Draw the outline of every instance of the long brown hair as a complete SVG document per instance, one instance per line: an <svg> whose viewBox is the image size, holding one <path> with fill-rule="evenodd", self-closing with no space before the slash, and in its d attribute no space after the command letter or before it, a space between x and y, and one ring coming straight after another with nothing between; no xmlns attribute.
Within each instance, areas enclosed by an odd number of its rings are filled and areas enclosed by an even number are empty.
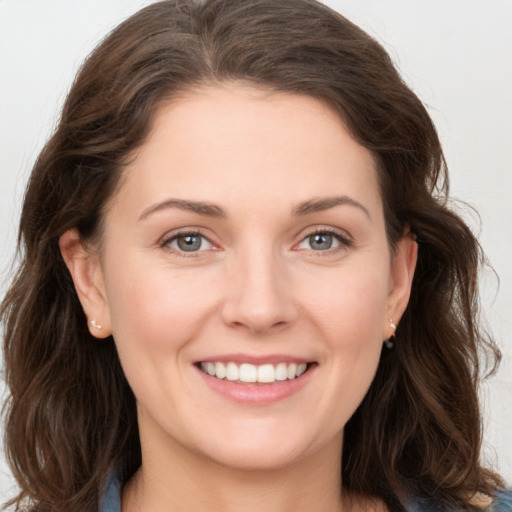
<svg viewBox="0 0 512 512"><path fill-rule="evenodd" d="M4 354L10 397L6 407L6 453L21 492L13 502L19 509L25 502L39 511L94 511L107 475L114 468L125 481L141 462L134 397L126 381L112 339L100 343L89 334L84 315L58 248L59 237L70 228L77 228L84 241L101 234L102 209L115 190L129 154L144 141L157 108L162 102L196 86L237 80L268 89L315 96L330 105L344 121L355 139L374 154L378 165L389 243L392 248L407 227L418 237L419 257L410 302L398 329L394 349L383 352L374 383L345 429L341 486L350 492L383 497L395 510L410 496L434 496L440 506L470 511L469 498L478 491L491 495L501 483L498 477L480 466L481 424L477 395L482 348L497 359L500 353L478 328L477 272L483 256L479 244L466 224L447 206L448 185L444 158L436 130L422 103L401 80L384 48L351 22L314 0L168 0L146 7L119 26L95 50L82 67L65 102L59 124L34 165L24 201L19 234L21 264L0 309L5 328Z"/></svg>

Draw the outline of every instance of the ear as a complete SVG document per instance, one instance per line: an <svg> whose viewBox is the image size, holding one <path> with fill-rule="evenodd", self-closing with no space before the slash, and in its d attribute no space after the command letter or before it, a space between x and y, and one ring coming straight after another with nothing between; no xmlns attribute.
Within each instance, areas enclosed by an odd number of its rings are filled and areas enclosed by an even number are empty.
<svg viewBox="0 0 512 512"><path fill-rule="evenodd" d="M85 314L88 320L88 326L92 335L97 338L105 338L111 335L110 318L104 285L103 276L98 254L85 246L76 228L66 231L60 238L59 245L62 256L73 280L75 288Z"/></svg>
<svg viewBox="0 0 512 512"><path fill-rule="evenodd" d="M398 244L395 251L391 265L390 291L388 296L387 311L388 317L385 321L384 338L385 340L394 334L394 328L390 325L390 321L397 326L406 308L409 301L414 273L417 261L418 247L414 235L407 231Z"/></svg>

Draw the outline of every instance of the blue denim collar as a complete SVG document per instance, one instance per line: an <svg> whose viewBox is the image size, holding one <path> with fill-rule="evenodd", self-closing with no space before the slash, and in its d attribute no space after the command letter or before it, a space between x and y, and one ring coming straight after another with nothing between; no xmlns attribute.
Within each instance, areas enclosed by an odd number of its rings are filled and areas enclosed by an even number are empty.
<svg viewBox="0 0 512 512"><path fill-rule="evenodd" d="M121 483L115 472L112 472L107 480L104 490L102 498L100 503L100 507L99 512L121 512Z"/></svg>

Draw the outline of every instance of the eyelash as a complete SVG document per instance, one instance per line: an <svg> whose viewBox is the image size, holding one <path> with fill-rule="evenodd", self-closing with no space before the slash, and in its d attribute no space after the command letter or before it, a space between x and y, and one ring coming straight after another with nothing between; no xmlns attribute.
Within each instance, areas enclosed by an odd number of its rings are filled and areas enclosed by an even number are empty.
<svg viewBox="0 0 512 512"><path fill-rule="evenodd" d="M309 238L316 235L328 235L334 237L339 242L340 246L323 250L318 250L308 249L317 256L321 256L346 249L353 245L353 240L340 231L333 228L316 228L304 235L297 245L296 243L294 247L301 244ZM161 248L166 248L182 257L199 257L204 250L192 251L189 252L170 247L171 243L179 238L188 236L193 237L199 237L213 246L216 247L213 242L199 230L194 230L190 231L182 231L171 235L164 238L159 244Z"/></svg>
<svg viewBox="0 0 512 512"><path fill-rule="evenodd" d="M340 244L340 246L323 250L317 250L317 251L310 249L311 253L312 253L316 256L322 256L333 253L338 251L347 249L353 245L353 240L345 233L333 228L316 228L306 234L300 241L298 245L302 243L309 238L316 235L329 235L335 238Z"/></svg>
<svg viewBox="0 0 512 512"><path fill-rule="evenodd" d="M199 237L210 244L214 247L216 247L214 243L199 230L192 230L190 231L181 231L170 236L166 236L159 244L161 248L166 249L182 257L196 257L200 256L203 251L191 251L189 252L180 250L170 246L171 243L181 237Z"/></svg>

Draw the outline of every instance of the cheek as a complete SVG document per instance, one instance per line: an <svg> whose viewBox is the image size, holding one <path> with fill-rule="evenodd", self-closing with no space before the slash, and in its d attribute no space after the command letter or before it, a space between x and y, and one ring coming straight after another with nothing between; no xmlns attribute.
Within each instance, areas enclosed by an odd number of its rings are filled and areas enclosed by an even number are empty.
<svg viewBox="0 0 512 512"><path fill-rule="evenodd" d="M338 344L364 348L364 341L377 340L381 342L383 319L386 313L389 283L388 277L389 273L383 265L376 264L373 268L366 267L348 266L344 268L316 280L316 284L311 282L303 289L302 294L306 297L309 289L308 309L312 317L316 318L317 325L322 326Z"/></svg>
<svg viewBox="0 0 512 512"><path fill-rule="evenodd" d="M331 399L335 405L330 404L338 413L335 417L337 422L341 419L343 424L347 421L362 400L372 381L379 363L383 339L383 320L386 314L388 287L387 273L376 266L373 270L352 268L346 272L341 272L322 287L315 287L315 292L311 294L310 304L308 309L311 320L310 324L320 331L320 337L324 340L325 348L323 363L329 367L330 383L334 394Z"/></svg>
<svg viewBox="0 0 512 512"><path fill-rule="evenodd" d="M168 268L152 269L123 265L122 269L111 271L109 285L109 305L113 335L123 370L140 404L153 404L158 409L163 402L173 405L176 398L174 389L182 389L182 383L186 381L186 370L189 365L183 363L187 358L187 350L200 335L201 331L208 327L216 303L217 289L214 280L205 276L199 277L196 272L174 272ZM124 275L131 275L131 279L124 279Z"/></svg>
<svg viewBox="0 0 512 512"><path fill-rule="evenodd" d="M126 349L122 346L147 353L156 352L156 358L161 351L176 351L196 334L197 330L206 323L218 300L218 288L214 275L202 275L194 269L174 271L168 268L140 268L134 264L128 272L125 265L120 273L115 270L111 273L111 279L108 284L109 294L109 308L113 334L121 352ZM131 275L130 279L123 278L124 275Z"/></svg>

